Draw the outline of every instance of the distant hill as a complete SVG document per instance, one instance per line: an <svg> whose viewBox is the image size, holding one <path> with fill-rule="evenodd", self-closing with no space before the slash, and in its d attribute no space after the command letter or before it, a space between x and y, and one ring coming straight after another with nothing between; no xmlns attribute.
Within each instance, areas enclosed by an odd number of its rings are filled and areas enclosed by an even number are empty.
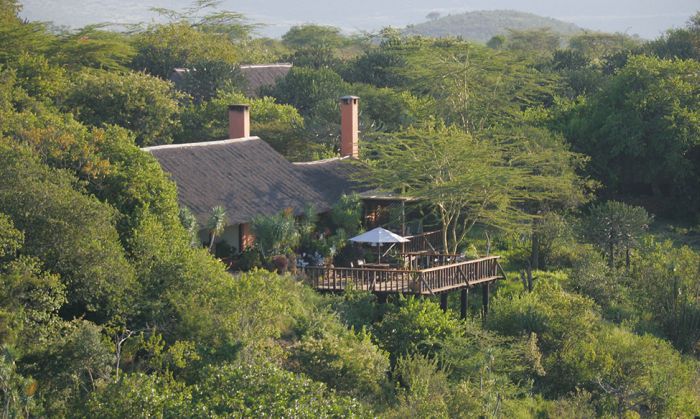
<svg viewBox="0 0 700 419"><path fill-rule="evenodd" d="M436 37L460 36L469 40L481 42L486 42L494 36L501 34L507 34L508 29L523 30L547 27L553 31L567 37L583 31L580 27L572 23L562 21L529 13L509 10L494 10L490 11L476 11L453 15L449 15L422 23L407 26L403 33Z"/></svg>

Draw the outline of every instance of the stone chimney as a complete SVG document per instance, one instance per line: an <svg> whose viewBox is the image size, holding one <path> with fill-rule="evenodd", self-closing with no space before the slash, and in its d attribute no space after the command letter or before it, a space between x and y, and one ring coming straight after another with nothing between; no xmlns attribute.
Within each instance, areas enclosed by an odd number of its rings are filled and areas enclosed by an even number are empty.
<svg viewBox="0 0 700 419"><path fill-rule="evenodd" d="M340 152L342 157L346 157L359 158L359 126L358 121L359 97L355 96L345 96L340 98L341 120L341 129Z"/></svg>
<svg viewBox="0 0 700 419"><path fill-rule="evenodd" d="M250 116L249 105L244 104L229 105L228 112L229 119L228 138L230 139L245 138L250 136Z"/></svg>

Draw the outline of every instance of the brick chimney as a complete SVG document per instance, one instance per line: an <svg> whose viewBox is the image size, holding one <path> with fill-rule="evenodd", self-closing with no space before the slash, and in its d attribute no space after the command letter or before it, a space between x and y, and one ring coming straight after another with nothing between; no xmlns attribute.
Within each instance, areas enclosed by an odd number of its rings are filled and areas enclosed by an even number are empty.
<svg viewBox="0 0 700 419"><path fill-rule="evenodd" d="M250 136L250 118L249 105L245 104L236 104L234 105L229 105L228 112L229 119L228 138L230 139L245 138Z"/></svg>
<svg viewBox="0 0 700 419"><path fill-rule="evenodd" d="M358 144L359 136L358 112L359 106L359 97L355 96L344 96L340 98L341 120L341 131L340 150L341 156L346 157L359 158L359 148Z"/></svg>

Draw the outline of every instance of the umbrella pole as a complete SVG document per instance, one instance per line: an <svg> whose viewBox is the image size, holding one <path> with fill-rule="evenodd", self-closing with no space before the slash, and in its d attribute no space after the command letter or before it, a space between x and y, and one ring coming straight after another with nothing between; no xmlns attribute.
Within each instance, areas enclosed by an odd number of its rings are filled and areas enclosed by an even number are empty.
<svg viewBox="0 0 700 419"><path fill-rule="evenodd" d="M381 243L379 243L377 244L378 250L378 263L381 263Z"/></svg>

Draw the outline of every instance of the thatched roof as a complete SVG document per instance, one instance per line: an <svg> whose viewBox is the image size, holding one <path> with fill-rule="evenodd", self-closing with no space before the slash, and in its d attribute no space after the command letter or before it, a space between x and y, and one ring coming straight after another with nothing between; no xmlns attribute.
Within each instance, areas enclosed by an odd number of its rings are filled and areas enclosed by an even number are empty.
<svg viewBox="0 0 700 419"><path fill-rule="evenodd" d="M318 212L328 211L342 194L352 192L351 176L356 167L349 159L332 159L308 163L291 163L265 142L257 137L239 139L149 147L144 149L152 154L177 184L180 203L190 209L200 223L205 224L214 206L221 205L226 208L228 221L230 225L250 222L254 216L261 214L268 215L290 208L299 216L307 204L313 204Z"/></svg>
<svg viewBox="0 0 700 419"><path fill-rule="evenodd" d="M240 65L241 75L245 81L244 92L248 97L254 98L259 96L259 92L262 87L271 87L275 85L279 79L284 78L289 72L293 65L289 63L276 63L272 64L260 64ZM170 80L177 88L182 89L184 86L186 76L190 70L186 68L174 68L170 76Z"/></svg>
<svg viewBox="0 0 700 419"><path fill-rule="evenodd" d="M240 69L243 76L246 81L245 91L247 96L252 97L258 97L261 87L271 87L275 85L279 79L284 78L292 68L292 64L286 63L277 63L274 64L241 65Z"/></svg>

